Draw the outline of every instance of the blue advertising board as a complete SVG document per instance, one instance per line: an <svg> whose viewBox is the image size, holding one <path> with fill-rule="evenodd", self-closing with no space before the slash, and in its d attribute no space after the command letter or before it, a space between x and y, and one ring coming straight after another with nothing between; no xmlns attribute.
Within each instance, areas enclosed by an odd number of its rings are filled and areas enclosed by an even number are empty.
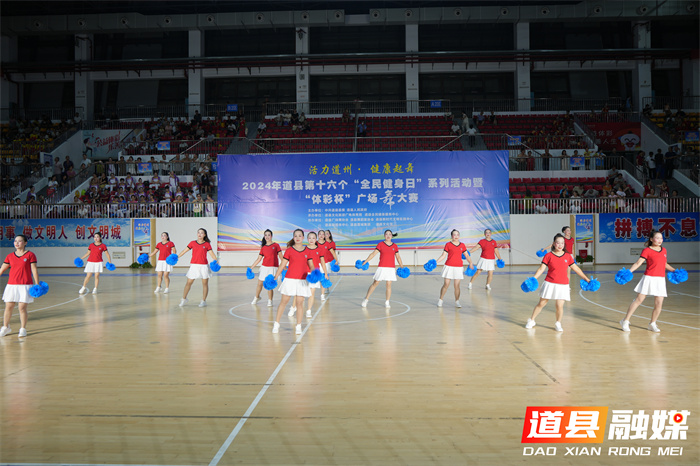
<svg viewBox="0 0 700 466"><path fill-rule="evenodd" d="M692 213L623 213L599 214L599 242L644 242L652 228L660 231L664 236L664 240L674 242L698 241L698 223L700 216L698 212Z"/></svg>

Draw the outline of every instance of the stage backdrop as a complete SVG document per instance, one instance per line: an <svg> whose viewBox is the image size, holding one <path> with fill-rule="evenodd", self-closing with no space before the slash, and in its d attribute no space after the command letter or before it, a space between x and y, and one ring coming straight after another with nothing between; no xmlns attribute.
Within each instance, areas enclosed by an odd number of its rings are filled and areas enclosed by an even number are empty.
<svg viewBox="0 0 700 466"><path fill-rule="evenodd" d="M509 245L508 151L490 151L458 152L410 152L219 155L219 210L218 251L258 250L264 229L272 229L277 242L286 242L297 227L307 231L330 229L338 246L347 249L368 249L383 239L383 230L390 229L400 234L394 241L404 247L427 248L442 248L449 239L452 228L460 230L463 243L474 242L481 238L485 228L490 228L500 245Z"/></svg>

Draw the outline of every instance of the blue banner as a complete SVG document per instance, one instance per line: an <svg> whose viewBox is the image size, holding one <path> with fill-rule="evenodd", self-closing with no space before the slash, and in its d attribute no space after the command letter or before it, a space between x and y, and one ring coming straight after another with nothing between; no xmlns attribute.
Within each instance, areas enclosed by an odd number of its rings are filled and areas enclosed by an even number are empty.
<svg viewBox="0 0 700 466"><path fill-rule="evenodd" d="M580 214L575 216L575 234L576 242L581 243L593 242L594 238L593 232L594 218L594 214Z"/></svg>
<svg viewBox="0 0 700 466"><path fill-rule="evenodd" d="M449 152L410 152L219 155L219 223L218 240L219 250L257 250L264 229L272 229L278 242L286 242L295 228L306 230L330 229L337 244L346 248L367 249L382 240L384 230L389 229L400 234L394 241L401 246L420 248L442 247L449 239L452 228L460 230L463 242L481 239L484 228L490 228L499 244L509 244L508 151Z"/></svg>
<svg viewBox="0 0 700 466"><path fill-rule="evenodd" d="M14 219L0 221L0 247L13 247L14 238L18 234L23 234L28 237L29 247L86 247L93 242L92 235L96 232L101 233L105 244L109 247L131 247L131 219Z"/></svg>
<svg viewBox="0 0 700 466"><path fill-rule="evenodd" d="M700 218L700 213L645 213L637 214L633 213L599 214L599 242L644 242L653 228L659 231L664 235L664 241L678 242L693 241L698 241L698 222Z"/></svg>
<svg viewBox="0 0 700 466"><path fill-rule="evenodd" d="M134 246L145 246L151 244L151 234L150 229L151 223L150 219L134 219L133 223L134 233Z"/></svg>
<svg viewBox="0 0 700 466"><path fill-rule="evenodd" d="M156 149L160 151L166 150L164 151L170 150L171 146L170 145L170 141L159 141L157 142L156 143Z"/></svg>
<svg viewBox="0 0 700 466"><path fill-rule="evenodd" d="M585 159L582 155L578 157L570 157L570 167L574 168L575 167L585 167Z"/></svg>

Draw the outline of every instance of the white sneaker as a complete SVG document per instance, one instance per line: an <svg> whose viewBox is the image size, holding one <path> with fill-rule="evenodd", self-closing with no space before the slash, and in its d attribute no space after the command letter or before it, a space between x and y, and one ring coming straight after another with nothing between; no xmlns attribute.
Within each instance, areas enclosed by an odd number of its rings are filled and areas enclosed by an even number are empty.
<svg viewBox="0 0 700 466"><path fill-rule="evenodd" d="M301 324L297 324L295 329L295 333L296 335L300 335L302 332L302 328Z"/></svg>
<svg viewBox="0 0 700 466"><path fill-rule="evenodd" d="M260 299L261 298L255 297L254 298L251 302L252 305L253 303L253 305L257 303Z"/></svg>
<svg viewBox="0 0 700 466"><path fill-rule="evenodd" d="M390 307L391 309L390 301L388 300L386 301L385 302L385 308L389 309Z"/></svg>
<svg viewBox="0 0 700 466"><path fill-rule="evenodd" d="M490 284L486 284L485 288L488 290L491 290L491 288Z"/></svg>
<svg viewBox="0 0 700 466"><path fill-rule="evenodd" d="M81 287L79 291L79 294L87 293L88 291L89 290L85 287Z"/></svg>
<svg viewBox="0 0 700 466"><path fill-rule="evenodd" d="M184 298L182 298L179 304L179 307L183 307L184 306L188 303L188 299Z"/></svg>
<svg viewBox="0 0 700 466"><path fill-rule="evenodd" d="M274 334L279 333L280 324L278 322L274 322L272 332Z"/></svg>
<svg viewBox="0 0 700 466"><path fill-rule="evenodd" d="M629 321L623 319L619 322L624 333L625 332L630 332Z"/></svg>
<svg viewBox="0 0 700 466"><path fill-rule="evenodd" d="M528 320L525 326L526 329L530 329L534 327L536 324L536 322L530 318L528 318Z"/></svg>
<svg viewBox="0 0 700 466"><path fill-rule="evenodd" d="M660 333L660 330L657 325L656 322L651 322L648 327L648 331L649 330L656 333Z"/></svg>
<svg viewBox="0 0 700 466"><path fill-rule="evenodd" d="M364 308L366 308L368 303L368 300L366 299L365 298L362 302L361 306Z"/></svg>
<svg viewBox="0 0 700 466"><path fill-rule="evenodd" d="M92 290L92 294L97 294L97 290L98 292L97 288L95 288Z"/></svg>
<svg viewBox="0 0 700 466"><path fill-rule="evenodd" d="M198 307L203 308L203 307L207 307L207 302L204 300L203 300L199 303Z"/></svg>
<svg viewBox="0 0 700 466"><path fill-rule="evenodd" d="M461 303L457 300L456 302L455 300L455 305L457 308L461 308L462 307Z"/></svg>
<svg viewBox="0 0 700 466"><path fill-rule="evenodd" d="M306 312L306 316L307 318L311 318L312 317L312 313L311 309L308 309Z"/></svg>
<svg viewBox="0 0 700 466"><path fill-rule="evenodd" d="M169 288L165 288L163 291L163 294L169 294Z"/></svg>
<svg viewBox="0 0 700 466"><path fill-rule="evenodd" d="M11 332L11 328L10 327L2 326L0 329L0 337L4 337L5 336Z"/></svg>
<svg viewBox="0 0 700 466"><path fill-rule="evenodd" d="M268 298L267 305L269 307L273 307L273 300L269 299Z"/></svg>
<svg viewBox="0 0 700 466"><path fill-rule="evenodd" d="M322 300L320 301L325 301L326 299L326 297L324 293L321 293L320 299Z"/></svg>
<svg viewBox="0 0 700 466"><path fill-rule="evenodd" d="M439 299L437 305L438 307L442 307L443 305L443 300L441 299Z"/></svg>
<svg viewBox="0 0 700 466"><path fill-rule="evenodd" d="M157 287L154 291L154 293L157 293L161 291L161 287Z"/></svg>
<svg viewBox="0 0 700 466"><path fill-rule="evenodd" d="M560 322L555 322L555 324L554 326L556 331L561 332L563 332L563 330L562 326Z"/></svg>
<svg viewBox="0 0 700 466"><path fill-rule="evenodd" d="M288 311L288 316L291 317L293 317L295 315L296 309L297 308L293 307Z"/></svg>
<svg viewBox="0 0 700 466"><path fill-rule="evenodd" d="M27 336L27 332L25 328L21 328L19 331L18 336L20 338L25 337Z"/></svg>
<svg viewBox="0 0 700 466"><path fill-rule="evenodd" d="M468 285L468 289L470 289L471 291L472 287L472 283L470 282Z"/></svg>

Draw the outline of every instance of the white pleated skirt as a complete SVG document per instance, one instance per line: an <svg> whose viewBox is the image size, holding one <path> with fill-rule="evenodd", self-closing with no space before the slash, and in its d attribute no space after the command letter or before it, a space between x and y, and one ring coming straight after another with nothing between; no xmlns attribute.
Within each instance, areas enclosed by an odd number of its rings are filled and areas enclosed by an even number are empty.
<svg viewBox="0 0 700 466"><path fill-rule="evenodd" d="M666 284L665 277L658 277L643 275L642 278L634 290L636 292L648 296L654 296L667 297Z"/></svg>
<svg viewBox="0 0 700 466"><path fill-rule="evenodd" d="M396 270L392 267L378 267L373 277L374 281L397 281Z"/></svg>
<svg viewBox="0 0 700 466"><path fill-rule="evenodd" d="M545 280L541 288L540 297L545 299L549 299L570 301L570 288L569 284L557 284L546 281Z"/></svg>
<svg viewBox="0 0 700 466"><path fill-rule="evenodd" d="M277 271L278 267L277 267L260 266L259 273L258 277L259 281L264 281L267 276L271 274L274 276Z"/></svg>
<svg viewBox="0 0 700 466"><path fill-rule="evenodd" d="M87 263L84 270L85 273L103 273L103 262L87 262Z"/></svg>
<svg viewBox="0 0 700 466"><path fill-rule="evenodd" d="M164 260L158 260L156 266L155 271L158 272L172 272L173 268L173 267Z"/></svg>
<svg viewBox="0 0 700 466"><path fill-rule="evenodd" d="M309 290L310 289L317 289L321 288L321 286L320 279L318 282L311 284L313 283L308 283Z"/></svg>
<svg viewBox="0 0 700 466"><path fill-rule="evenodd" d="M212 274L208 264L191 264L187 273L186 276L189 279L207 279L211 278Z"/></svg>
<svg viewBox="0 0 700 466"><path fill-rule="evenodd" d="M494 271L496 267L495 266L495 259L488 259L480 258L477 264L477 269L487 271Z"/></svg>
<svg viewBox="0 0 700 466"><path fill-rule="evenodd" d="M452 279L459 280L464 279L463 267L457 267L444 265L442 272L442 277L448 279Z"/></svg>
<svg viewBox="0 0 700 466"><path fill-rule="evenodd" d="M309 284L305 279L297 279L285 278L279 288L279 292L284 295L291 296L295 296L310 297L311 295Z"/></svg>
<svg viewBox="0 0 700 466"><path fill-rule="evenodd" d="M16 303L33 303L34 299L29 293L30 288L34 285L11 285L7 284L2 297L3 301L7 303L11 302Z"/></svg>

